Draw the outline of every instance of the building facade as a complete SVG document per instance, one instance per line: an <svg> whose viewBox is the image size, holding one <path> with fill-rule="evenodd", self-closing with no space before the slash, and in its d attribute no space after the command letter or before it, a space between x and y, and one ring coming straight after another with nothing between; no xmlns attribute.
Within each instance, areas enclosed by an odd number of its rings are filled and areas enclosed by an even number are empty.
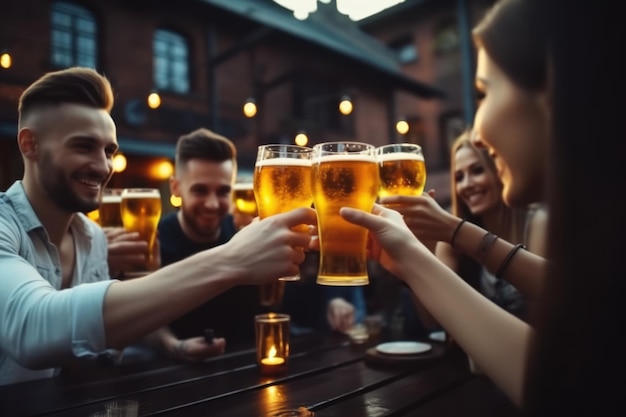
<svg viewBox="0 0 626 417"><path fill-rule="evenodd" d="M175 140L182 134L206 126L232 139L237 146L241 171L252 171L257 145L267 143L293 143L296 134L305 133L310 144L338 140L354 140L379 145L392 142L414 142L423 146L429 169L429 188L437 188L437 196L444 202L449 195L447 141L466 125L463 116L463 57L458 28L459 5L465 0L412 0L357 25L338 13L334 2L318 4L318 10L303 22L270 0L74 0L70 1L24 0L0 4L4 22L0 29L0 49L11 52L12 66L0 69L0 189L5 189L23 173L15 138L17 127L17 99L26 86L46 72L77 65L94 67L110 79L117 97L112 114L117 125L120 148L127 160L126 170L115 174L111 184L116 187L155 186L167 193L167 170L160 174L156 165L173 160ZM477 1L467 5L471 21L476 19L489 1ZM347 96L354 105L349 116L338 112L338 102ZM254 117L245 117L242 105L251 98L259 109ZM402 118L408 122L411 130L403 136L395 131L395 123ZM160 97L160 106L153 109L147 105L147 96L155 91Z"/></svg>

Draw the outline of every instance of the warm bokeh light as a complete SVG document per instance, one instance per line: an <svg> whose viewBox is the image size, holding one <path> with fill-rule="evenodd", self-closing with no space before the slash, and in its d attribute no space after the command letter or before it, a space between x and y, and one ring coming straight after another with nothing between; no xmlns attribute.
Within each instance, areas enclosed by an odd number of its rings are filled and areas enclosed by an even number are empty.
<svg viewBox="0 0 626 417"><path fill-rule="evenodd" d="M156 92L151 92L153 93L150 93L147 99L147 103L150 109L156 109L160 107L161 103L161 99L160 95Z"/></svg>
<svg viewBox="0 0 626 417"><path fill-rule="evenodd" d="M126 158L123 154L119 153L113 157L113 171L117 173L122 172L126 169L127 165L127 160Z"/></svg>
<svg viewBox="0 0 626 417"><path fill-rule="evenodd" d="M96 209L92 211L87 213L87 217L91 220L97 223L99 223L100 217L99 209Z"/></svg>
<svg viewBox="0 0 626 417"><path fill-rule="evenodd" d="M171 177L174 171L174 167L171 161L167 160L158 160L150 165L149 174L150 172L150 177L161 180L165 180Z"/></svg>
<svg viewBox="0 0 626 417"><path fill-rule="evenodd" d="M0 56L0 67L7 69L11 67L12 65L12 59L11 55L7 52L3 52Z"/></svg>
<svg viewBox="0 0 626 417"><path fill-rule="evenodd" d="M396 130L399 134L403 135L408 133L409 129L409 125L405 120L401 120L396 123Z"/></svg>
<svg viewBox="0 0 626 417"><path fill-rule="evenodd" d="M182 198L178 196L172 195L171 195L169 200L171 205L176 208L180 207L182 203Z"/></svg>
<svg viewBox="0 0 626 417"><path fill-rule="evenodd" d="M255 101L252 99L248 99L244 105L243 108L243 112L246 117L251 118L255 116L257 112L257 107Z"/></svg>
<svg viewBox="0 0 626 417"><path fill-rule="evenodd" d="M294 141L296 145L301 146L306 146L308 143L308 136L304 133L298 133L295 137Z"/></svg>
<svg viewBox="0 0 626 417"><path fill-rule="evenodd" d="M343 97L340 103L339 104L339 109L340 113L344 115L348 115L352 113L353 109L353 105L349 97Z"/></svg>

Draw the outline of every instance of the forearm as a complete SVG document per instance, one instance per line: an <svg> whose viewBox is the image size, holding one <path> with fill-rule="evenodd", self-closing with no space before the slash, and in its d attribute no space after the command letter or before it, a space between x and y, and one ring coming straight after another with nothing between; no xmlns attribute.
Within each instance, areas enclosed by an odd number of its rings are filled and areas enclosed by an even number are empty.
<svg viewBox="0 0 626 417"><path fill-rule="evenodd" d="M420 302L459 344L516 404L521 404L526 364L527 348L532 330L527 324L501 309L481 295L433 257L428 257L419 261L409 261L403 273L405 280Z"/></svg>
<svg viewBox="0 0 626 417"><path fill-rule="evenodd" d="M143 278L120 282L111 285L106 295L104 305L104 319L107 344L112 347L123 347L170 323L174 319L196 307L207 300L237 284L234 269L226 262L211 262L208 256L199 263L197 259L198 254L179 263L165 267ZM214 251L213 256L219 256L218 252Z"/></svg>
<svg viewBox="0 0 626 417"><path fill-rule="evenodd" d="M454 237L453 248L484 265L491 273L496 274L515 245L499 238L482 251L483 239L487 231L469 222L464 222ZM500 276L513 285L523 294L532 298L536 298L540 295L547 272L548 263L546 259L525 250L518 250L512 258Z"/></svg>

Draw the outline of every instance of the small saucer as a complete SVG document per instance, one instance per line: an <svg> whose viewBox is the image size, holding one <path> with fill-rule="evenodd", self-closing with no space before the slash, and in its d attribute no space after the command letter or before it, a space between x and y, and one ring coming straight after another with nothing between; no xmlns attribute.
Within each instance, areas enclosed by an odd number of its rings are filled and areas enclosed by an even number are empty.
<svg viewBox="0 0 626 417"><path fill-rule="evenodd" d="M426 343L411 341L399 341L397 342L390 342L381 344L376 347L376 351L383 354L388 355L414 355L419 354L430 351L433 345Z"/></svg>

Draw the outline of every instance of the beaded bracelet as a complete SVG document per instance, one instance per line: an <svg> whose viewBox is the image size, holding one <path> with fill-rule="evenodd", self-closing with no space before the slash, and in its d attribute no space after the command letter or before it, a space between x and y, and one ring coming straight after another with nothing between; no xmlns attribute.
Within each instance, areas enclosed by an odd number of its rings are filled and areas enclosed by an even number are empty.
<svg viewBox="0 0 626 417"><path fill-rule="evenodd" d="M502 279L502 275L508 266L511 260L516 253L521 249L525 249L525 246L523 244L519 243L508 253L495 275L496 279Z"/></svg>
<svg viewBox="0 0 626 417"><path fill-rule="evenodd" d="M466 221L465 219L462 219L457 225L454 230L450 241L450 245L454 248L454 242L457 235L461 227Z"/></svg>

